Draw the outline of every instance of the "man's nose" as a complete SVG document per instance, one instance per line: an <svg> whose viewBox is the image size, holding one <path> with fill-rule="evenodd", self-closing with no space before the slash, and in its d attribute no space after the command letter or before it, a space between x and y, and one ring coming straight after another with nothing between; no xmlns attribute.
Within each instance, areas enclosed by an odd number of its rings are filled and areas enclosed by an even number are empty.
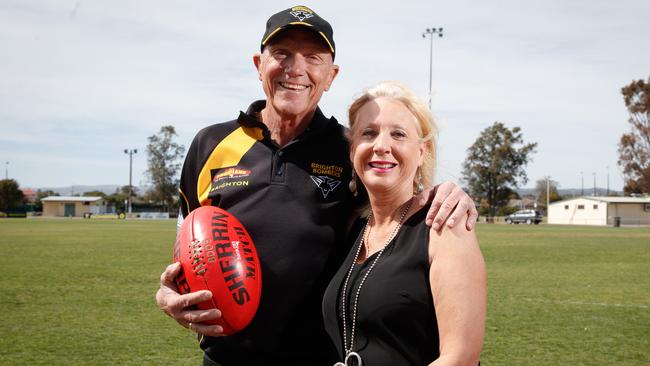
<svg viewBox="0 0 650 366"><path fill-rule="evenodd" d="M305 71L306 61L305 57L299 54L297 54L285 59L284 72L290 77L300 76L304 74Z"/></svg>

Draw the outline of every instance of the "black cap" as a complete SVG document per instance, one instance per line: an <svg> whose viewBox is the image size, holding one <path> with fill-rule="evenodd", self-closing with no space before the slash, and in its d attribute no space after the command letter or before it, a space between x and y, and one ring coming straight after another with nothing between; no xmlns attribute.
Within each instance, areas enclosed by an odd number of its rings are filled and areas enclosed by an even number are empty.
<svg viewBox="0 0 650 366"><path fill-rule="evenodd" d="M262 51L265 45L281 30L290 28L301 27L311 30L319 34L328 46L333 56L335 55L335 44L333 38L333 31L331 25L312 10L305 6L295 6L277 13L271 16L266 23L266 30L262 39L261 46Z"/></svg>

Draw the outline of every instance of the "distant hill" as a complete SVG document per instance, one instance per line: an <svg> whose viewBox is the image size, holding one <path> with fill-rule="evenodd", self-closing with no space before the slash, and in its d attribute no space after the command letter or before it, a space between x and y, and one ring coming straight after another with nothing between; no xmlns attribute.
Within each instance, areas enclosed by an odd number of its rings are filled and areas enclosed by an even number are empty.
<svg viewBox="0 0 650 366"><path fill-rule="evenodd" d="M91 186L87 185L73 185L75 186L61 187L41 187L36 189L43 191L51 190L55 192L62 196L83 195L85 192L98 191L102 192L108 195L115 193L121 186L119 185L95 185ZM135 190L139 187L134 186Z"/></svg>
<svg viewBox="0 0 650 366"><path fill-rule="evenodd" d="M43 191L47 190L51 190L63 196L77 195L77 194L81 195L86 192L99 191L109 195L114 193L122 186L118 185L95 185L91 186L87 185L73 185L75 186L59 187L41 187L36 189ZM564 198L577 197L582 195L580 188L559 188L558 193ZM519 197L535 195L535 188L522 188L515 191L521 196ZM606 196L608 191L604 188L596 187L596 196ZM588 196L592 196L594 191L593 187L584 189L584 195ZM148 187L143 187L133 186L140 194L148 189ZM616 195L623 196L623 191L615 191L610 189L610 194L616 193Z"/></svg>
<svg viewBox="0 0 650 366"><path fill-rule="evenodd" d="M584 188L584 190L577 188L559 188L558 193L564 198L576 197L581 196L594 196L594 187ZM521 196L535 195L535 188L522 188L515 191ZM596 187L596 196L607 196L607 188L602 188ZM623 196L623 192L610 189L609 192L610 195L614 195Z"/></svg>

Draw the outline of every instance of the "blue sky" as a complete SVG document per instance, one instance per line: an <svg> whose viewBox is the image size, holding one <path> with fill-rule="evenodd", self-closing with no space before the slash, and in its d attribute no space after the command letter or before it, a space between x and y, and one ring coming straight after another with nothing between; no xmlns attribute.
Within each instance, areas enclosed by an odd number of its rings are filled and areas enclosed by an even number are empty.
<svg viewBox="0 0 650 366"><path fill-rule="evenodd" d="M650 45L647 24L650 2L641 0L605 1L566 0L526 1L457 1L451 2L433 1L313 1L305 3L331 22L337 47L337 62L342 70L321 103L322 110L346 125L346 109L359 91L384 79L402 80L426 100L429 87L429 42L420 36L427 27L444 27L444 37L434 40L433 73L433 109L441 125L437 179L458 181L467 150L481 131L496 121L522 128L525 140L539 145L527 169L530 185L547 174L564 188L580 188L582 171L586 188L592 188L595 172L598 187L605 187L608 172L611 189L621 189L624 183L617 165L617 141L628 130L627 115L620 93L621 87L636 79L646 79L650 73ZM175 126L179 134L177 141L187 146L201 127L235 118L252 100L264 97L252 63L269 15L298 3L282 1L182 1L160 0L68 1L2 0L0 10L0 163L22 187L51 187L75 185L128 184L128 156L123 153L124 148L135 148L133 182L137 185L145 184L147 138L169 123Z"/></svg>

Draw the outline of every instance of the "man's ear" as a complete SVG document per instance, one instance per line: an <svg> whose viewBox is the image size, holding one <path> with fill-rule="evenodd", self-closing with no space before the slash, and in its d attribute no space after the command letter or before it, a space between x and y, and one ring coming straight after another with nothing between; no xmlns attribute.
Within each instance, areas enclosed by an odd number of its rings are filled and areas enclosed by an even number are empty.
<svg viewBox="0 0 650 366"><path fill-rule="evenodd" d="M328 83L325 89L323 90L328 91L329 91L330 88L332 83L338 74L339 72L339 66L334 64L331 65Z"/></svg>
<svg viewBox="0 0 650 366"><path fill-rule="evenodd" d="M258 78L260 81L262 80L260 67L261 67L262 60L261 59L262 55L259 53L257 53L253 55L253 62L256 69L258 73Z"/></svg>

